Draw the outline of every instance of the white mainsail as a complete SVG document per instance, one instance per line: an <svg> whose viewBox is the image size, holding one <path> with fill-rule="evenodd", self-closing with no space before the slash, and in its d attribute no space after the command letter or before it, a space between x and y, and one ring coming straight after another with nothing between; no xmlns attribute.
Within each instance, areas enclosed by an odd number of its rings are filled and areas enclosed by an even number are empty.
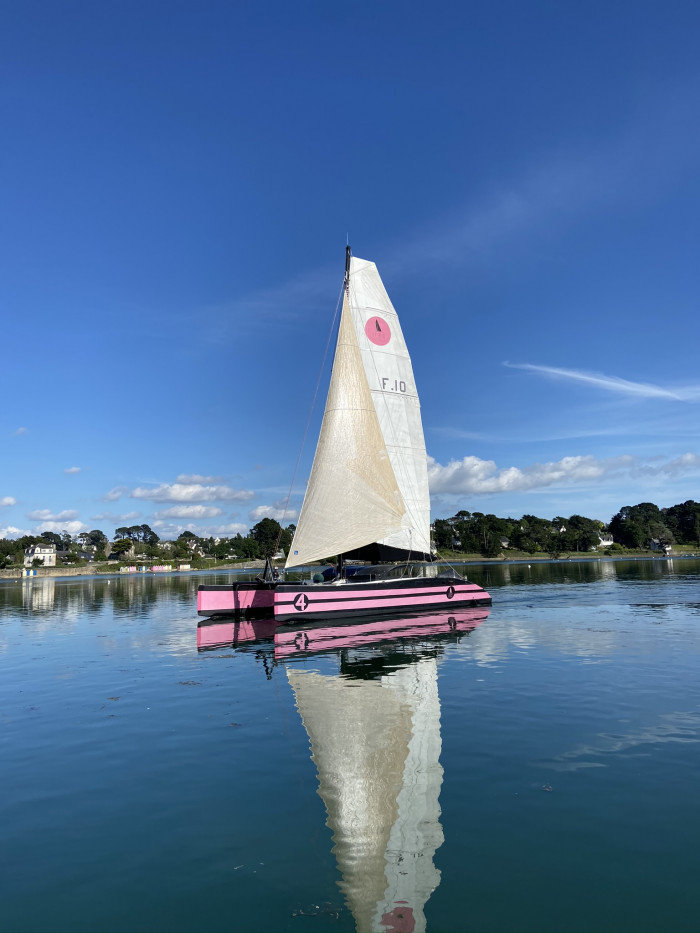
<svg viewBox="0 0 700 933"><path fill-rule="evenodd" d="M426 451L418 396L410 357L396 312L373 262L352 257L350 262L349 301L365 370L384 440L406 509L400 530L377 540L381 544L416 553L430 554L430 506Z"/></svg>
<svg viewBox="0 0 700 933"><path fill-rule="evenodd" d="M374 263L351 257L347 292L344 299L329 392L311 474L286 566L293 566L343 553L375 542L417 554L430 553L430 511L426 453L419 404L411 362L397 316Z"/></svg>
<svg viewBox="0 0 700 933"><path fill-rule="evenodd" d="M327 809L327 824L333 832L334 852L342 878L341 886L359 931L385 931L389 928L425 930L424 906L441 879L432 859L443 840L440 816L439 795L442 783L440 717L436 661L430 657L386 675L378 681L355 680L309 672L286 670L309 741L318 774L320 795Z"/></svg>
<svg viewBox="0 0 700 933"><path fill-rule="evenodd" d="M368 383L346 294L344 300L327 402L310 478L286 566L293 566L324 558L368 544L401 529L406 509L384 440Z"/></svg>

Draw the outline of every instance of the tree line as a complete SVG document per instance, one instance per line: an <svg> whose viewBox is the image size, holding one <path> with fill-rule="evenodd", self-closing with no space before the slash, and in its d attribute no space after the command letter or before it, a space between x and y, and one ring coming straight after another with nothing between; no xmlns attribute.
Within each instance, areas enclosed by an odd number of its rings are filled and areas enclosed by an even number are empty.
<svg viewBox="0 0 700 933"><path fill-rule="evenodd" d="M566 552L586 552L598 547L603 534L613 535L612 549L649 549L653 538L662 546L675 544L700 547L700 503L688 500L667 509L648 502L621 508L608 524L576 514L547 520L527 513L518 519L462 510L448 519L436 519L432 526L436 550L495 557L509 548L532 554L544 553L554 557ZM111 541L99 528L73 536L66 532L58 533L49 531L12 540L0 538L0 567L22 564L25 549L34 544L46 543L54 545L63 563L78 563L89 555L97 561L132 556L138 559L157 560L203 558L252 560L289 552L295 527L292 523L284 529L275 519L263 518L247 534L221 538L201 536L185 530L174 541L163 541L147 524L118 527Z"/></svg>
<svg viewBox="0 0 700 933"><path fill-rule="evenodd" d="M437 549L479 554L493 558L506 549L513 549L533 554L544 553L556 557L565 552L585 552L600 547L603 534L612 535L612 551L616 548L647 550L654 539L660 546L677 544L700 547L700 504L691 499L668 508L660 508L655 504L646 502L631 506L625 506L616 513L608 524L576 514L567 517L558 516L550 520L527 514L519 518L501 518L491 514L462 511L448 519L439 519L434 522L434 538Z"/></svg>
<svg viewBox="0 0 700 933"><path fill-rule="evenodd" d="M54 544L61 563L78 564L90 559L97 561L132 558L153 561L179 560L204 558L253 560L270 556L279 551L288 553L295 528L293 524L284 528L274 519L262 518L245 537L239 534L229 537L199 536L190 531L184 531L173 541L161 541L158 535L147 524L116 527L112 542L101 530L96 529L73 536L66 532L59 533L48 531L35 535L26 535L16 539L0 539L0 568L22 565L25 550L35 544Z"/></svg>

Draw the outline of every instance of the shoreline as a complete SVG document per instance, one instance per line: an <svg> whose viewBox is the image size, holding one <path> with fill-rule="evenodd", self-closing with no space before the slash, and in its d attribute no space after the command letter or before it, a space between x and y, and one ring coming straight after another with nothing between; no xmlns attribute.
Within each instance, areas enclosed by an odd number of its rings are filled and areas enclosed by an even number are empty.
<svg viewBox="0 0 700 933"><path fill-rule="evenodd" d="M38 568L35 576L19 576L19 568L15 570L6 569L0 570L0 583L6 581L18 583L49 578L71 579L77 577L102 578L110 577L123 578L151 578L178 575L185 576L232 572L248 572L263 569L266 564L262 559L243 563L219 565L213 567L195 568L188 570L152 571L132 573L122 573L119 569L105 568L97 570L89 566ZM681 559L700 559L700 553L672 553L668 555L645 553L643 554L605 555L587 555L552 558L548 556L522 556L510 558L501 556L492 558L466 556L462 558L440 559L435 564L446 566L513 565L539 563L559 563L564 564L603 561L609 562L666 560ZM326 566L320 562L317 566Z"/></svg>

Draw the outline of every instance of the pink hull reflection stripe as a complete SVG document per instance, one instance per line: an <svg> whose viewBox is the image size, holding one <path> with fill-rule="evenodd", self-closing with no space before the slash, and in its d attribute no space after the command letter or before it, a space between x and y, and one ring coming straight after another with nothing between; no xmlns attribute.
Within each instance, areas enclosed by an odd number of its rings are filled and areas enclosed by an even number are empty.
<svg viewBox="0 0 700 933"><path fill-rule="evenodd" d="M199 612L216 611L242 611L253 608L269 608L273 606L274 596L274 590L231 590L202 590L198 591L197 607Z"/></svg>
<svg viewBox="0 0 700 933"><path fill-rule="evenodd" d="M263 621L265 620L251 621L242 620L234 623L229 622L218 624L200 626L197 630L197 648L203 648L221 646L232 643L235 637L240 642L256 641L262 638L268 638L273 636L275 629L275 620Z"/></svg>
<svg viewBox="0 0 700 933"><path fill-rule="evenodd" d="M489 616L489 609L466 609L450 614L444 613L434 616L423 617L409 622L398 620L365 624L344 625L334 628L305 628L297 627L290 630L277 629L274 635L275 658L296 655L303 651L317 651L370 644L380 640L387 640L393 637L403 638L436 634L443 634L447 631L462 632L476 628Z"/></svg>

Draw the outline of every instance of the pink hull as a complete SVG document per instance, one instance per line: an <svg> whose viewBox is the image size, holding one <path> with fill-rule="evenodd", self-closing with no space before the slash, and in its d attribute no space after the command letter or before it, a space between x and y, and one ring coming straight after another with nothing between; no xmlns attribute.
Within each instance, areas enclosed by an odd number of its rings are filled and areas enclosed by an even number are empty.
<svg viewBox="0 0 700 933"><path fill-rule="evenodd" d="M272 615L274 593L272 589L262 588L254 584L235 584L230 586L222 586L200 587L197 596L197 605L198 613L202 615L210 615L243 614L247 613L265 615Z"/></svg>
<svg viewBox="0 0 700 933"><path fill-rule="evenodd" d="M283 585L274 590L274 615L277 620L294 624L303 623L305 618L331 618L357 615L402 614L467 606L490 605L491 596L477 585L452 579L443 581L414 578L398 583L381 583L297 586Z"/></svg>

